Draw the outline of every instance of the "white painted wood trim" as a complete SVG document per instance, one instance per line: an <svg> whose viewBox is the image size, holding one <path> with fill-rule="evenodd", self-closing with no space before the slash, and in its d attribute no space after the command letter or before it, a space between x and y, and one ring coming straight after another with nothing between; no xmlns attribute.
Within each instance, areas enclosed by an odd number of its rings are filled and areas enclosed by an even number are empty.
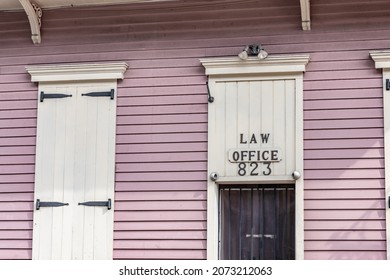
<svg viewBox="0 0 390 280"><path fill-rule="evenodd" d="M306 31L311 30L311 24L310 5L310 0L300 0L301 13L302 29Z"/></svg>
<svg viewBox="0 0 390 280"><path fill-rule="evenodd" d="M47 82L70 81L82 81L105 80L124 79L124 74L128 67L127 63L123 62L119 62L115 63L107 63L85 64L56 64L50 65L28 66L26 68L27 72L31 75L31 82Z"/></svg>
<svg viewBox="0 0 390 280"><path fill-rule="evenodd" d="M263 60L260 60L256 58L250 58L247 60L242 60L237 57L213 58L202 59L200 60L202 64L206 69L206 75L210 76L235 75L239 74L244 75L258 74L293 73L304 72L306 66L310 59L309 55L272 55Z"/></svg>
<svg viewBox="0 0 390 280"><path fill-rule="evenodd" d="M29 0L19 0L19 1L26 13L30 24L31 32L31 38L34 44L40 44L41 42L41 24L42 10L37 4L33 3Z"/></svg>
<svg viewBox="0 0 390 280"><path fill-rule="evenodd" d="M383 99L384 121L384 147L385 169L385 201L386 229L386 235L387 257L388 261L390 258L390 209L388 206L388 200L390 196L390 95L389 97L390 92L386 91L386 79L390 79L390 51L374 51L370 53L371 57L375 62L375 67L378 69L383 68Z"/></svg>
<svg viewBox="0 0 390 280"><path fill-rule="evenodd" d="M384 117L384 147L385 169L385 195L386 231L387 260L390 260L390 209L388 206L388 200L390 196L390 96L388 96L390 92L386 92L385 85L386 79L390 79L390 68L384 68L383 71L383 95Z"/></svg>
<svg viewBox="0 0 390 280"><path fill-rule="evenodd" d="M375 68L379 69L382 68L390 68L390 50L384 50L382 51L371 51L370 54L371 58L374 60L375 64Z"/></svg>
<svg viewBox="0 0 390 280"><path fill-rule="evenodd" d="M252 176L250 177L241 177L243 178L237 177L231 177L225 176L223 177L219 177L215 182L219 184L229 185L230 184L240 184L238 183L247 184L258 184L260 179ZM260 178L262 184L270 183L277 184L275 183L282 184L295 183L295 180L291 177L293 176L272 176L272 179L268 180L264 180L264 178Z"/></svg>
<svg viewBox="0 0 390 280"><path fill-rule="evenodd" d="M247 77L252 80L254 77L268 79L280 79L280 77L287 79L294 79L296 88L296 169L303 175L295 182L296 194L296 260L304 260L304 191L303 132L303 74L310 59L310 55L280 55L278 56L271 56L264 60L260 60L253 58L244 61L235 57L200 59L201 63L206 68L206 73L209 77L209 87L211 94L216 91L216 81L239 79ZM219 237L219 200L219 192L218 183L225 184L236 184L227 177L221 177L215 182L208 177L207 203L207 259L216 261L219 257L219 247L218 243ZM215 117L215 110L210 110L211 103L209 104L208 125L209 140L208 143L208 158L215 157L215 141L210 141L215 135L216 128L212 127ZM291 178L281 177L273 181L273 183L279 183L294 182ZM213 171L208 160L208 176ZM249 178L246 184L256 183Z"/></svg>
<svg viewBox="0 0 390 280"><path fill-rule="evenodd" d="M296 160L296 170L300 172L301 176L295 183L295 224L296 232L295 230L296 248L296 260L304 260L304 146L304 124L303 117L304 113L303 108L303 73L302 73L296 77L295 85L296 87L295 109L296 109L296 153L295 152Z"/></svg>

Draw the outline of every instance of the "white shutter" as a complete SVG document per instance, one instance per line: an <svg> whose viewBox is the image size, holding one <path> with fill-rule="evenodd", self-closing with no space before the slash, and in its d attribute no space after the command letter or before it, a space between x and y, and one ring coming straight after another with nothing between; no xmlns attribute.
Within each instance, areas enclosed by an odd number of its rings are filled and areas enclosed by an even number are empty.
<svg viewBox="0 0 390 280"><path fill-rule="evenodd" d="M82 96L82 94L92 92L108 92L116 88L116 83L77 83L52 86L48 84L40 84L40 91L47 93L72 94L71 98L45 99L38 104L38 117L36 165L35 201L69 203L69 206L55 207L44 207L34 211L33 246L33 259L111 259L113 247L113 217L115 152L116 98L112 99L107 96L96 97ZM79 205L79 203L93 201L108 201L110 198L112 203L112 208Z"/></svg>

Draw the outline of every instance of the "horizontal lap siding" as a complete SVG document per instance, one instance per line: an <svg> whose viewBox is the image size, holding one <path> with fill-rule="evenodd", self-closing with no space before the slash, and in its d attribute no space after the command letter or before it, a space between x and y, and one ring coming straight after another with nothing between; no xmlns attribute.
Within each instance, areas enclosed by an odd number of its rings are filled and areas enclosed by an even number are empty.
<svg viewBox="0 0 390 280"><path fill-rule="evenodd" d="M387 19L387 25L368 25L362 30L356 28L363 20L350 9L354 1L312 1L313 31L301 32L299 3L286 0L258 0L238 6L228 1L184 1L44 11L42 44L36 47L31 44L27 18L24 13L5 13L0 22L0 258L31 258L31 243L36 121L36 85L30 82L24 67L31 64L125 61L130 65L124 80L118 83L116 178L116 204L114 232L114 258L119 259L202 259L206 258L207 99L206 78L198 58L236 55L247 43L262 43L270 54L308 53L312 57L304 77L305 161L305 259L342 259L349 258L378 259L385 258L383 124L381 73L376 70L368 54L368 50L388 48L390 35L389 20L380 14L385 2L376 1L371 15L377 13L377 24ZM334 24L338 4L349 14L342 26Z"/></svg>
<svg viewBox="0 0 390 280"><path fill-rule="evenodd" d="M305 150L305 259L386 259L385 203L384 184L384 163L382 77L381 71L375 70L368 54L370 50L388 48L390 36L376 37L377 35L390 32L388 28L376 23L387 21L387 27L390 20L383 15L390 10L390 6L383 1L368 4L356 3L356 1L346 0L342 1L312 1L313 30L345 30L344 38L338 37L324 45L323 53L312 54L312 62L308 66L304 84ZM355 28L368 29L356 34ZM371 30L375 27L382 30Z"/></svg>
<svg viewBox="0 0 390 280"><path fill-rule="evenodd" d="M17 75L24 78L4 77L1 70L5 68L3 65L0 69L0 84L2 89L0 93L0 259L31 259L32 240L33 192L34 188L36 117L36 90L23 89L17 90L13 89L17 82L20 82L27 77L24 75ZM7 78L12 78L8 81L7 82Z"/></svg>

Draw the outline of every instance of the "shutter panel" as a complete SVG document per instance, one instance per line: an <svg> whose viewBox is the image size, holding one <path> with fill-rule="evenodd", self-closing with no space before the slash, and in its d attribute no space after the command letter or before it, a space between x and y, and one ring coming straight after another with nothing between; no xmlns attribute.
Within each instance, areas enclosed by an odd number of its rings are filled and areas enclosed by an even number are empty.
<svg viewBox="0 0 390 280"><path fill-rule="evenodd" d="M113 201L114 193L115 135L116 101L106 97L93 98L81 95L89 92L110 91L115 85L111 83L76 83L66 87L41 86L44 92L69 94L73 97L57 99L46 99L38 104L37 159L36 172L35 198L44 201L55 201L69 203L69 206L50 208L41 208L34 213L33 259L112 259L113 227L113 208L101 207L92 207L78 204L89 201Z"/></svg>

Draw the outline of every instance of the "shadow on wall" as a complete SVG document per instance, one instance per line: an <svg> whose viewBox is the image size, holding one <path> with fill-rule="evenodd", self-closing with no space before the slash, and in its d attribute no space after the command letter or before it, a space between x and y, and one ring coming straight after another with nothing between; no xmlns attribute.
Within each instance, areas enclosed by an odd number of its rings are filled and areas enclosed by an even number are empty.
<svg viewBox="0 0 390 280"><path fill-rule="evenodd" d="M386 259L386 236L385 213L386 206L384 174L383 108L382 93L382 73L372 68L372 74L362 84L355 85L348 80L348 85L342 81L331 81L332 85L325 89L324 84L320 84L313 81L305 81L304 109L305 129L305 147L305 259L330 259L334 260L351 259Z"/></svg>

